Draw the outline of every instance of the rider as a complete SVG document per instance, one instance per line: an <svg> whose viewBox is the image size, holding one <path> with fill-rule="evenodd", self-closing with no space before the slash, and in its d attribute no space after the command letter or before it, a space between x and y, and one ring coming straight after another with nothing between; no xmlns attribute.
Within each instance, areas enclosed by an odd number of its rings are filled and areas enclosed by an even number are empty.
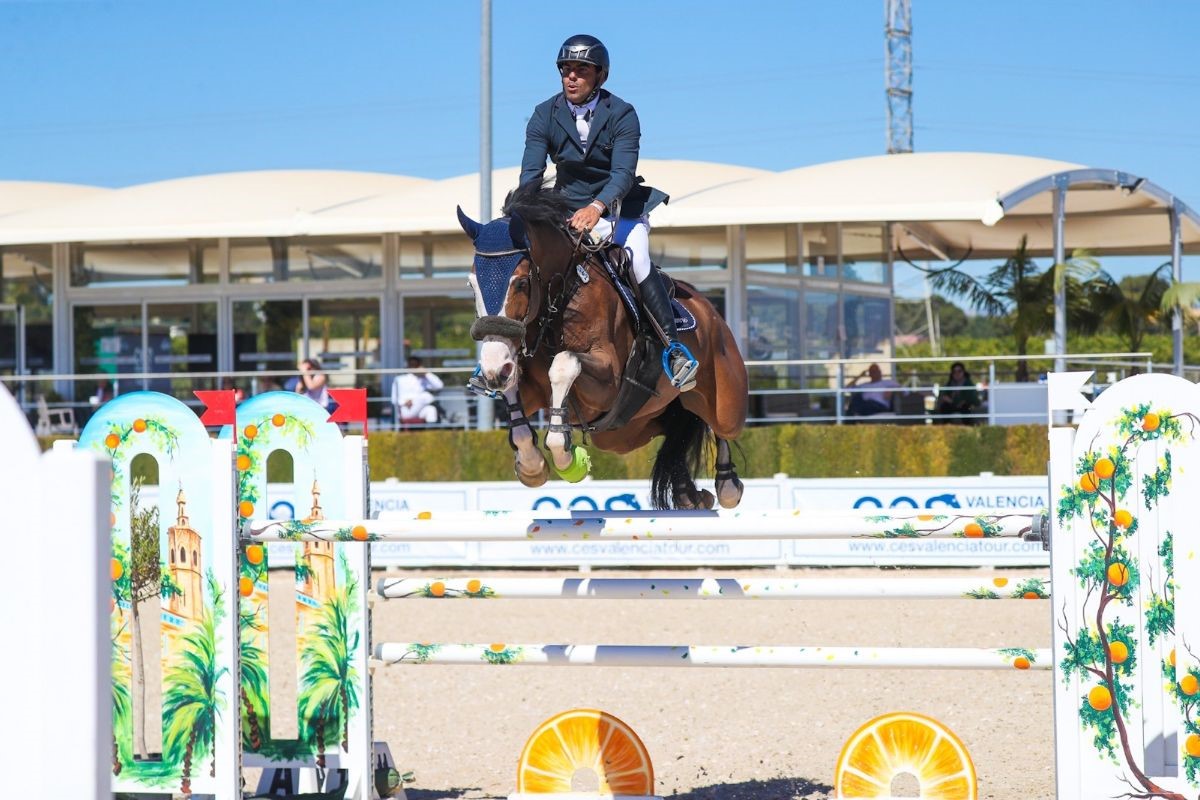
<svg viewBox="0 0 1200 800"><path fill-rule="evenodd" d="M652 280L648 239L650 210L668 198L663 192L643 185L636 175L641 127L634 107L601 87L609 76L609 54L603 43L588 34L568 37L559 49L557 63L562 82L562 91L537 106L528 124L520 184L543 180L547 157L556 165L555 188L562 192L576 209L568 224L577 232L591 231L602 240L615 232L614 239L631 253L631 266L645 309L657 322L667 346L663 364L674 386L685 392L694 387L698 364L678 338L671 302L665 287L656 276Z"/></svg>

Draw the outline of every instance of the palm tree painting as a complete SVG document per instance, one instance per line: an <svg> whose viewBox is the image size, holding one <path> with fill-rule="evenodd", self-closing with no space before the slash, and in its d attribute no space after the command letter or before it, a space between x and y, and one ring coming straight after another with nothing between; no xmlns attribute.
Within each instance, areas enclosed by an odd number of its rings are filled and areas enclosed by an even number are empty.
<svg viewBox="0 0 1200 800"><path fill-rule="evenodd" d="M250 751L259 751L263 745L263 724L267 717L267 693L268 679L266 650L258 644L258 635L261 629L257 609L252 613L242 613L240 619L240 689L245 727L243 742Z"/></svg>
<svg viewBox="0 0 1200 800"><path fill-rule="evenodd" d="M341 585L320 608L312 628L307 632L301 655L303 671L300 680L299 710L306 739L315 746L318 766L322 766L330 728L341 736L341 749L349 750L349 722L351 714L359 707L360 700L357 689L358 671L352 664L361 642L355 623L358 612L357 587L344 556L338 561L342 577Z"/></svg>
<svg viewBox="0 0 1200 800"><path fill-rule="evenodd" d="M218 665L216 628L224 616L224 597L211 572L207 577L212 603L190 631L181 637L178 664L165 675L166 688L163 701L163 714L170 721L164 733L164 748L172 762L182 764L180 792L191 794L191 779L194 762L210 754L213 758L210 775L215 776L215 741L217 718L226 703L216 687L226 670Z"/></svg>

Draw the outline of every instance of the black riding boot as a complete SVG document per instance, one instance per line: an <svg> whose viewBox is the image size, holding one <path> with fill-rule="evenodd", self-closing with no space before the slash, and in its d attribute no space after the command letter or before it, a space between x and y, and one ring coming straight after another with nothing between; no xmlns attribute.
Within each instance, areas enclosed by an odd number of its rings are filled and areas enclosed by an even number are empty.
<svg viewBox="0 0 1200 800"><path fill-rule="evenodd" d="M679 342L671 300L659 276L652 272L648 278L638 284L643 307L657 322L666 340L667 350L664 365L673 385L682 392L692 389L696 384L695 378L699 365L687 348Z"/></svg>

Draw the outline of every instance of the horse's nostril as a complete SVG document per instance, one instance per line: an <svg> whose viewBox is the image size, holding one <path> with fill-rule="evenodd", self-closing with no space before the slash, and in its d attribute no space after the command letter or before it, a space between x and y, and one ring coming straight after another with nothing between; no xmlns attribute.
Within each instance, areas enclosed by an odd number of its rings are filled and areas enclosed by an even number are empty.
<svg viewBox="0 0 1200 800"><path fill-rule="evenodd" d="M505 363L499 371L498 378L501 383L507 383L513 374L514 366L512 363Z"/></svg>

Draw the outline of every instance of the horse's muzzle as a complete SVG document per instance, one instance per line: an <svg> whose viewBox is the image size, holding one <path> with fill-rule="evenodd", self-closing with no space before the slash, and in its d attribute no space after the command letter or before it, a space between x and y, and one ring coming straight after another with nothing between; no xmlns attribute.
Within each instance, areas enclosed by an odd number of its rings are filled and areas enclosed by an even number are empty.
<svg viewBox="0 0 1200 800"><path fill-rule="evenodd" d="M489 336L496 336L521 342L525 336L525 323L505 316L490 315L478 318L471 326L470 333L473 339L477 341L482 341Z"/></svg>

